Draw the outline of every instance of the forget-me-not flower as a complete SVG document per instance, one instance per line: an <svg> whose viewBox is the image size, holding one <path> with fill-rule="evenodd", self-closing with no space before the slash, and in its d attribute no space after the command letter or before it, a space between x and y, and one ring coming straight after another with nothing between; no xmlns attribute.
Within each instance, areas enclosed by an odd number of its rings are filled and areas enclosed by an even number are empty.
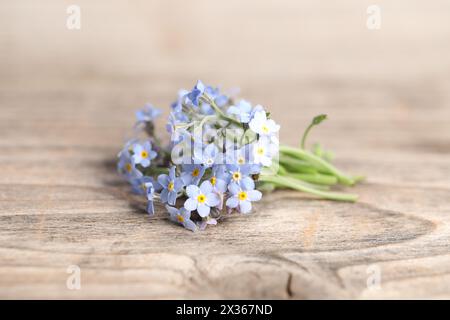
<svg viewBox="0 0 450 320"><path fill-rule="evenodd" d="M182 166L183 170L181 174L181 177L185 185L193 184L198 185L198 184L203 176L205 171L205 167L203 165L199 164L187 164Z"/></svg>
<svg viewBox="0 0 450 320"><path fill-rule="evenodd" d="M250 176L249 178L250 171L250 167L248 166L231 165L227 165L228 170L230 174L230 180L229 185L235 185L239 186L246 185L244 186L254 185L254 181Z"/></svg>
<svg viewBox="0 0 450 320"><path fill-rule="evenodd" d="M249 213L252 208L251 201L258 201L262 198L262 194L259 190L254 190L254 184L244 184L240 187L235 184L229 184L229 190L232 196L226 201L226 206L232 209L237 208L242 213Z"/></svg>
<svg viewBox="0 0 450 320"><path fill-rule="evenodd" d="M160 198L163 203L168 203L171 205L175 205L178 193L184 185L182 179L178 177L176 177L175 172L176 167L172 166L170 170L168 175L162 174L158 176L158 183L161 185L162 189L160 194Z"/></svg>
<svg viewBox="0 0 450 320"><path fill-rule="evenodd" d="M222 160L222 155L219 151L218 147L213 143L209 143L211 144L207 144L203 151L201 149L199 150L194 150L194 154L195 162L201 163L207 167L210 167L216 163L220 163Z"/></svg>
<svg viewBox="0 0 450 320"><path fill-rule="evenodd" d="M170 217L171 220L184 226L185 228L190 230L194 232L198 229L195 223L190 219L191 213L191 212L182 207L180 209L166 205L166 208L169 213Z"/></svg>
<svg viewBox="0 0 450 320"><path fill-rule="evenodd" d="M153 184L154 183L154 179L152 177L146 176L140 176L142 177L138 177L131 180L130 181L132 188L133 192L140 195L145 195L147 192L147 188L146 184L150 182L151 183Z"/></svg>
<svg viewBox="0 0 450 320"><path fill-rule="evenodd" d="M251 130L260 135L271 135L279 131L280 126L276 124L274 120L270 119L267 119L267 116L265 110L256 111L253 117L249 123L249 126Z"/></svg>
<svg viewBox="0 0 450 320"><path fill-rule="evenodd" d="M143 109L137 111L136 113L137 123L144 123L153 121L162 113L161 110L154 107L150 104L146 103Z"/></svg>
<svg viewBox="0 0 450 320"><path fill-rule="evenodd" d="M261 136L259 140L253 144L253 157L255 164L260 164L267 167L271 166L272 162L272 158L275 156L278 151L278 144L273 142L272 139L266 136Z"/></svg>
<svg viewBox="0 0 450 320"><path fill-rule="evenodd" d="M227 111L228 114L231 114L236 116L238 120L242 123L248 123L250 120L252 107L250 103L244 100L242 100L236 105L238 106L230 106Z"/></svg>
<svg viewBox="0 0 450 320"><path fill-rule="evenodd" d="M198 106L199 104L199 100L202 94L203 94L205 90L205 86L199 79L197 83L195 86L192 90L192 91L187 94L187 96L194 106Z"/></svg>
<svg viewBox="0 0 450 320"><path fill-rule="evenodd" d="M189 185L186 189L186 193L189 198L185 201L184 206L185 209L190 211L197 210L198 214L202 217L208 216L210 212L210 208L217 206L220 202L219 196L213 192L213 187L210 181L204 181L200 187L193 185Z"/></svg>
<svg viewBox="0 0 450 320"><path fill-rule="evenodd" d="M119 159L118 165L118 169L119 173L123 174L129 181L133 181L133 179L139 178L143 176L142 172L137 169L135 165L135 163L133 159L129 154L128 152L122 152Z"/></svg>
<svg viewBox="0 0 450 320"><path fill-rule="evenodd" d="M135 144L133 148L133 158L135 165L139 164L143 166L144 167L148 167L150 164L152 159L153 159L157 156L156 152L152 150L152 147L150 141L148 141L143 144Z"/></svg>

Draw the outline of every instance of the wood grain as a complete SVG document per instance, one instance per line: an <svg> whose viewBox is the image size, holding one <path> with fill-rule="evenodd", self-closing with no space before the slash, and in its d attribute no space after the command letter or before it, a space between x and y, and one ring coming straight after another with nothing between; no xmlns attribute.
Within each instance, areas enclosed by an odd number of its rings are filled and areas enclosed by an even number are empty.
<svg viewBox="0 0 450 320"><path fill-rule="evenodd" d="M40 5L23 0L0 5L0 216L0 298L178 298L260 298L309 299L450 298L450 58L450 35L449 2L442 0L424 4L420 1L379 1L383 14L381 30L369 31L365 23L367 3L354 0L338 4L319 4L315 1L228 1L223 3L206 1L98 2L78 1L82 9L82 30L69 32L65 27L66 6L72 3L49 0ZM143 203L130 195L128 187L115 172L115 157L133 124L133 111L148 101L167 109L180 87L191 87L198 78L226 89L239 85L243 97L266 106L282 126L281 141L297 145L300 133L314 114L327 113L331 119L314 131L311 138L337 153L336 164L350 172L367 174L369 180L352 190L361 196L357 204L320 201L296 192L282 191L266 195L250 216L230 216L219 225L194 234L169 222L158 205L156 218L151 219L143 212ZM81 267L81 290L69 290L66 285L68 265ZM380 270L380 287L367 286L373 270ZM157 126L164 135L163 120Z"/></svg>

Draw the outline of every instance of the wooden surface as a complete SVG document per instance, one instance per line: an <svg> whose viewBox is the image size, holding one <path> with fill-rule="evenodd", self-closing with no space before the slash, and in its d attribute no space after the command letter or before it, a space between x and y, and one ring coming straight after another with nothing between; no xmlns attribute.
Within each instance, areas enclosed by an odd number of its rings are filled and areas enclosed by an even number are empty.
<svg viewBox="0 0 450 320"><path fill-rule="evenodd" d="M77 1L82 10L82 30L70 31L65 28L66 6L73 2L53 1L5 1L0 4L0 298L9 298L333 298L450 298L450 5L448 1L377 1L382 9L382 29L373 32L366 28L366 8L371 2L355 0L323 5L313 1L173 1L105 2ZM360 202L353 204L319 201L295 192L278 192L265 196L251 216L233 216L217 226L194 234L167 221L160 207L155 219L149 219L115 171L115 156L133 124L133 111L148 101L167 109L180 87L191 87L197 79L228 88L239 85L243 97L267 107L282 126L281 141L290 144L298 143L300 133L314 114L328 113L330 120L314 131L311 138L337 153L337 165L349 171L368 175L368 181L352 190L360 195ZM69 290L66 285L69 265L81 267L81 290ZM380 272L380 287L367 285L374 270Z"/></svg>

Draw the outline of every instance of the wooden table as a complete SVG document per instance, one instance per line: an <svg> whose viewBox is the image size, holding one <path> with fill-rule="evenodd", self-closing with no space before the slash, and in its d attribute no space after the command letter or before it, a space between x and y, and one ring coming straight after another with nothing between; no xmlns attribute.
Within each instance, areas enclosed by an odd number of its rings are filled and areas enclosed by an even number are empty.
<svg viewBox="0 0 450 320"><path fill-rule="evenodd" d="M39 3L27 0L0 4L0 298L8 298L354 298L450 298L450 6L448 1L377 1L382 10L381 30L366 29L367 3L355 0L332 4L319 4L315 1L225 1L203 1L103 2L77 1L82 11L82 30L66 30L66 3L54 0ZM239 86L243 97L267 107L282 126L281 142L297 145L302 131L314 114L327 113L330 119L312 133L311 141L319 141L337 154L336 164L345 170L366 175L368 180L352 190L361 196L356 204L320 201L296 192L280 191L265 196L250 216L233 216L217 226L194 234L169 222L160 206L155 219L149 219L115 171L115 157L134 122L133 112L148 101L167 109L180 87L191 87L197 79L226 88ZM81 290L70 290L66 284L72 264L81 268ZM164 121L159 122L159 130L164 134Z"/></svg>

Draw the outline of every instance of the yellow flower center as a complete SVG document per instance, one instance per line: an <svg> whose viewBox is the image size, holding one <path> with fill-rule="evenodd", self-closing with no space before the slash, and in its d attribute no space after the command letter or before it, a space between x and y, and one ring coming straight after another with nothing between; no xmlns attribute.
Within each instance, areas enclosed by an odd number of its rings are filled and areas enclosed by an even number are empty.
<svg viewBox="0 0 450 320"><path fill-rule="evenodd" d="M148 152L144 150L144 151L141 152L141 157L143 158L147 158L148 156Z"/></svg>
<svg viewBox="0 0 450 320"><path fill-rule="evenodd" d="M192 172L192 176L195 177L196 177L200 174L200 170L197 168L195 168Z"/></svg>
<svg viewBox="0 0 450 320"><path fill-rule="evenodd" d="M125 166L126 171L131 172L132 171L132 167L131 163L127 163Z"/></svg>
<svg viewBox="0 0 450 320"><path fill-rule="evenodd" d="M204 203L206 200L206 196L203 194L199 194L201 195L198 195L197 199L199 203Z"/></svg>
<svg viewBox="0 0 450 320"><path fill-rule="evenodd" d="M174 187L174 183L171 181L170 183L169 181L168 188L167 186L168 191L173 191Z"/></svg>
<svg viewBox="0 0 450 320"><path fill-rule="evenodd" d="M264 124L261 128L263 132L267 134L268 132L269 134L269 128L265 125Z"/></svg>
<svg viewBox="0 0 450 320"><path fill-rule="evenodd" d="M245 163L245 159L243 157L239 157L238 162L238 164L242 164L241 165Z"/></svg>
<svg viewBox="0 0 450 320"><path fill-rule="evenodd" d="M232 175L233 180L237 181L240 180L241 176L241 173L239 172L234 172Z"/></svg>
<svg viewBox="0 0 450 320"><path fill-rule="evenodd" d="M264 148L260 147L258 148L257 149L257 154L259 155L263 155L264 153Z"/></svg>
<svg viewBox="0 0 450 320"><path fill-rule="evenodd" d="M211 177L210 181L213 186L216 184L216 177Z"/></svg>
<svg viewBox="0 0 450 320"><path fill-rule="evenodd" d="M238 193L238 197L240 201L241 200L242 201L247 199L247 193L244 191L242 191Z"/></svg>
<svg viewBox="0 0 450 320"><path fill-rule="evenodd" d="M183 223L185 219L184 218L182 215L177 215L177 218L178 222Z"/></svg>
<svg viewBox="0 0 450 320"><path fill-rule="evenodd" d="M142 183L141 185L141 189L144 191L146 191L146 188L145 183Z"/></svg>

